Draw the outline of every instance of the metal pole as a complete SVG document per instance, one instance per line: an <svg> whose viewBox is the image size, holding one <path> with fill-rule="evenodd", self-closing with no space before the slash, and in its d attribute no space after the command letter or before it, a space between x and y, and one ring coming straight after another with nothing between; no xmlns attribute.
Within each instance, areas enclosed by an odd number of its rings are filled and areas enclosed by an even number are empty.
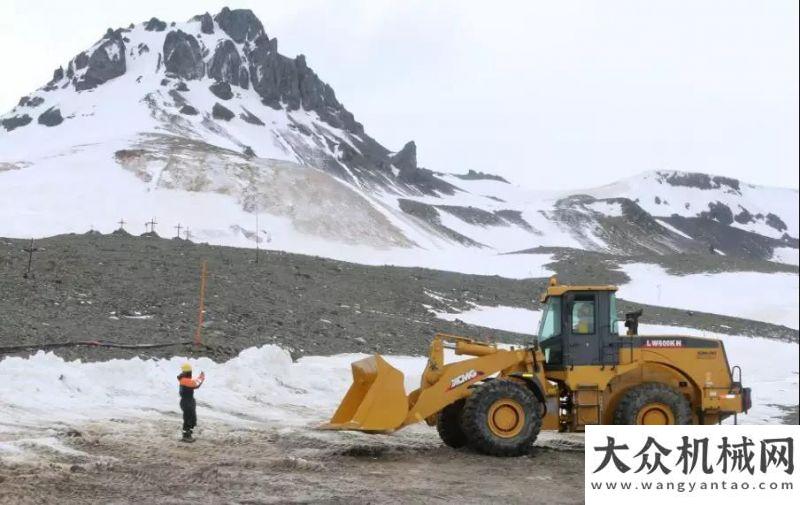
<svg viewBox="0 0 800 505"><path fill-rule="evenodd" d="M37 250L34 246L34 240L32 239L31 238L29 248L23 250L29 253L29 260L27 266L26 271L23 277L27 279L29 276L31 268L32 262L32 258L33 252Z"/></svg>
<svg viewBox="0 0 800 505"><path fill-rule="evenodd" d="M195 334L194 343L197 347L202 344L201 335L201 330L204 319L204 299L206 282L207 268L207 263L204 259L202 263L201 272L200 291L199 300L198 323Z"/></svg>

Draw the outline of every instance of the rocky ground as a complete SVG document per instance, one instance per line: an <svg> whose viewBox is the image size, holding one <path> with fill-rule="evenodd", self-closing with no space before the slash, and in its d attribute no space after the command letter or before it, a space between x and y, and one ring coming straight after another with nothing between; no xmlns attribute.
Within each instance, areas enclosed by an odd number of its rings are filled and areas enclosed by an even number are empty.
<svg viewBox="0 0 800 505"><path fill-rule="evenodd" d="M177 420L152 422L119 422L113 431L106 424L58 435L58 451L40 447L37 463L0 463L0 502L20 504L144 503L161 504L220 504L325 503L348 504L389 503L530 503L533 496L543 503L563 504L583 502L583 443L581 437L543 434L529 456L518 458L495 458L444 447L432 428L415 427L388 436L338 432L322 432L309 429L239 429L213 424L202 429L195 444L181 444L174 435Z"/></svg>
<svg viewBox="0 0 800 505"><path fill-rule="evenodd" d="M444 332L523 343L531 337L437 319L427 309L459 311L475 304L538 308L538 297L547 279L510 280L494 276L476 276L417 268L373 267L274 251L261 251L257 264L254 250L196 244L177 239L91 234L63 235L36 241L30 273L26 279L29 240L0 239L0 347L25 345L30 348L4 354L28 354L40 347L68 341L102 340L125 344L163 344L192 340L197 323L200 264L207 260L208 272L203 348L184 345L141 350L92 347L66 347L53 349L58 354L71 359L98 360L130 356L159 357L181 354L204 354L223 360L250 346L274 342L290 349L295 357L305 354L324 355L346 352L374 352L423 355L434 332ZM643 321L745 335L766 335L797 342L799 332L785 327L736 318L646 305ZM623 283L627 278L616 268L628 258L555 248L553 268L564 282ZM741 270L782 271L795 268L754 260L730 260L720 256L693 257L679 255L649 258L676 272L696 272L698 262L711 271ZM618 309L622 312L640 307L624 301L624 287Z"/></svg>

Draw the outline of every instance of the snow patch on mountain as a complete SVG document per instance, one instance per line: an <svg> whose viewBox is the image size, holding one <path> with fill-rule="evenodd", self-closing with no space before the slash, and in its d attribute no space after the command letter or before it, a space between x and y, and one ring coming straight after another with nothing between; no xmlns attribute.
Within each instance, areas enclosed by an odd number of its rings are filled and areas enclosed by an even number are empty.
<svg viewBox="0 0 800 505"><path fill-rule="evenodd" d="M700 217L772 238L781 239L786 235L795 239L799 237L800 218L798 190L751 185L730 178L693 173L656 171L642 174L606 186L580 191L598 198L625 197L636 201L641 207L654 216L665 216Z"/></svg>
<svg viewBox="0 0 800 505"><path fill-rule="evenodd" d="M775 248L771 260L777 262L796 266L800 265L800 250L795 248L783 247Z"/></svg>

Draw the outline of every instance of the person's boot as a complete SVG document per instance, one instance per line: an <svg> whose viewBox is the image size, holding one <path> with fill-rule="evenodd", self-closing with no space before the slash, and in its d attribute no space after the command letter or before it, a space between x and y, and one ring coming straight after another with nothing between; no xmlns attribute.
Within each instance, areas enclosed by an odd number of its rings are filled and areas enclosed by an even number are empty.
<svg viewBox="0 0 800 505"><path fill-rule="evenodd" d="M192 436L192 430L184 430L183 432L183 436L181 440L183 442L194 442L195 440Z"/></svg>

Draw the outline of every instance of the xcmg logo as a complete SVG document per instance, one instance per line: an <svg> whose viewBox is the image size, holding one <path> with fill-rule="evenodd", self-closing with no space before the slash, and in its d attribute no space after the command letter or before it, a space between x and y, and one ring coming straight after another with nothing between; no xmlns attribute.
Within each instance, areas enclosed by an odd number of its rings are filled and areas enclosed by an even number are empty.
<svg viewBox="0 0 800 505"><path fill-rule="evenodd" d="M450 383L448 390L451 390L461 385L474 379L484 375L485 373L472 369L468 371L453 378Z"/></svg>

